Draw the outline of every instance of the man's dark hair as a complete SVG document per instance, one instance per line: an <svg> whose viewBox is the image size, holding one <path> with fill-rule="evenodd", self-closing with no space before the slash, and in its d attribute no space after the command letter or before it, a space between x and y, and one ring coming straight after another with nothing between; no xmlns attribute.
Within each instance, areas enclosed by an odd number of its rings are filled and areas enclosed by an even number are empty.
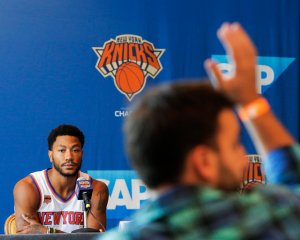
<svg viewBox="0 0 300 240"><path fill-rule="evenodd" d="M215 136L217 131L219 113L226 108L231 109L233 106L233 102L220 92L216 91L206 81L190 82L186 82L182 83L177 83L153 88L146 93L136 104L125 122L125 135L126 147L131 163L147 186L152 188L164 183L176 183L179 179L184 163L185 158L191 149L200 144L204 144L216 148Z"/></svg>
<svg viewBox="0 0 300 240"><path fill-rule="evenodd" d="M82 149L84 145L84 135L82 131L78 128L75 126L71 125L67 125L63 124L64 125L60 125L52 130L49 135L48 138L48 150L52 150L53 145L56 140L57 137L60 136L73 136L78 138L81 144Z"/></svg>

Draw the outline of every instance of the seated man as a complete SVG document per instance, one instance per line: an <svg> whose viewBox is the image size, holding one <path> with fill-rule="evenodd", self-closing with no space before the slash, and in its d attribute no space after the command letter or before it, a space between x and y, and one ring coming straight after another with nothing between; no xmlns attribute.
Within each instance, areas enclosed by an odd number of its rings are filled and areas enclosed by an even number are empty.
<svg viewBox="0 0 300 240"><path fill-rule="evenodd" d="M299 195L300 173L300 147L274 116L267 101L256 92L256 50L249 38L240 25L226 23L219 29L218 35L232 61L234 67L230 75L224 77L214 61L208 60L205 64L209 72L214 78L214 84L219 90L213 89L208 83L194 82L176 83L154 88L147 92L134 107L125 124L125 133L127 150L132 164L143 181L156 194L155 198L134 215L124 231L114 231L104 234L99 238L110 239L300 239L300 199ZM233 108L238 106L238 114L245 124L258 151L264 158L269 184L263 188L257 187L247 194L240 194L236 192L242 178L243 170L247 162L245 157L246 153L240 141L240 127Z"/></svg>
<svg viewBox="0 0 300 240"><path fill-rule="evenodd" d="M84 213L82 200L78 200L75 193L76 181L80 176L90 181L90 176L80 171L82 161L84 141L84 135L77 127L70 125L61 125L51 131L48 137L48 153L52 168L32 173L28 176L22 179L15 185L14 192L14 198L16 221L17 233L25 234L38 233L52 233L71 232L84 226ZM105 231L106 223L106 208L108 200L108 189L105 183L96 180L92 180L92 184L93 190L91 198L91 207L87 214L86 227L101 231Z"/></svg>

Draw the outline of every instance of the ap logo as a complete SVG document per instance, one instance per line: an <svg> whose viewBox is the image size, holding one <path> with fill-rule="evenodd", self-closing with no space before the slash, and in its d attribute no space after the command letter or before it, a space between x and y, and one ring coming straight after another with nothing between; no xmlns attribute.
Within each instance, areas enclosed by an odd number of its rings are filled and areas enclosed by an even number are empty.
<svg viewBox="0 0 300 240"><path fill-rule="evenodd" d="M279 77L288 67L295 59L296 58L278 57L262 57L258 56L257 59L257 89L259 93L264 93ZM212 59L217 62L219 63L218 66L223 73L230 72L233 66L229 63L226 55L212 55Z"/></svg>

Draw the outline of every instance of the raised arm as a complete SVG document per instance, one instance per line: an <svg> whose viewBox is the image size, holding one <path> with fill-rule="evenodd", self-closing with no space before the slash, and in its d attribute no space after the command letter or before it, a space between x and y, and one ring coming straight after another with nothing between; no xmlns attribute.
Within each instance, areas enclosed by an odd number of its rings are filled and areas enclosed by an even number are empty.
<svg viewBox="0 0 300 240"><path fill-rule="evenodd" d="M25 234L34 233L47 233L47 228L41 225L39 219L38 215L37 210L39 206L39 194L30 177L26 177L17 183L14 188L14 204L16 219L16 225L17 233Z"/></svg>
<svg viewBox="0 0 300 240"><path fill-rule="evenodd" d="M105 183L95 180L93 182L93 191L91 201L91 209L88 214L87 219L87 227L97 229L99 229L99 231L104 232L106 228L106 209L108 201L108 189Z"/></svg>
<svg viewBox="0 0 300 240"><path fill-rule="evenodd" d="M255 145L258 152L263 156L272 150L281 147L290 145L294 143L294 139L279 121L272 113L266 100L257 93L256 86L256 50L254 45L245 31L238 23L229 24L228 22L222 25L217 34L226 51L231 61L233 71L225 77L218 68L216 63L211 60L205 61L205 66L215 86L220 89L236 103L240 113L245 113L246 117L243 121Z"/></svg>

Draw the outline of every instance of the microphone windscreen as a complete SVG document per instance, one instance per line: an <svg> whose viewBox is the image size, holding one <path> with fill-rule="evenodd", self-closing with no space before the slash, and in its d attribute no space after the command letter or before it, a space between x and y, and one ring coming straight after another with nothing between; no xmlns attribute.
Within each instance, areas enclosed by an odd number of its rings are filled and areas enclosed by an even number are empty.
<svg viewBox="0 0 300 240"><path fill-rule="evenodd" d="M91 197L93 188L92 189L92 184L91 180L86 179L82 177L79 177L76 181L76 185L75 192L78 199L79 200L83 200L83 194L85 191L89 198Z"/></svg>

